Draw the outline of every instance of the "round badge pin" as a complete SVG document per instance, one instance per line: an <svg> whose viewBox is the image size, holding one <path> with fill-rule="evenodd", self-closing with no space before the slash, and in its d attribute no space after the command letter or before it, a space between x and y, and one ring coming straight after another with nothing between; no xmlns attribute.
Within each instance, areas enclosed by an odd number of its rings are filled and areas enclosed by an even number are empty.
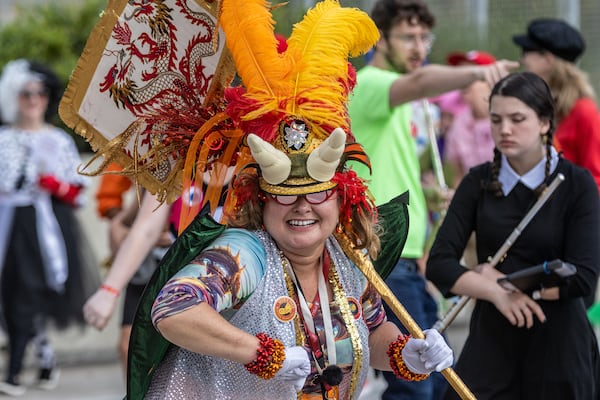
<svg viewBox="0 0 600 400"><path fill-rule="evenodd" d="M273 307L274 314L277 320L284 322L288 322L292 320L295 316L297 312L297 307L295 301L291 298L287 296L281 296L275 300Z"/></svg>

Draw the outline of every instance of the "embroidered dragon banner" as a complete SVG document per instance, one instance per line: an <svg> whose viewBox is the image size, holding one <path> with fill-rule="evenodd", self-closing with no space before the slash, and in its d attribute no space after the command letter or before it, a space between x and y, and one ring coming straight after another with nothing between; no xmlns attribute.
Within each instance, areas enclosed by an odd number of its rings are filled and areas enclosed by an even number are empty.
<svg viewBox="0 0 600 400"><path fill-rule="evenodd" d="M96 155L80 172L98 176L110 162L118 162L123 168L123 173L130 175L146 188L168 202L174 200L181 192L181 175L189 141L204 122L215 114L222 98L223 89L230 84L236 71L218 24L218 0L110 0L98 23L92 32L74 71L59 107L59 114L66 124L90 143ZM95 162L94 171L86 172Z"/></svg>

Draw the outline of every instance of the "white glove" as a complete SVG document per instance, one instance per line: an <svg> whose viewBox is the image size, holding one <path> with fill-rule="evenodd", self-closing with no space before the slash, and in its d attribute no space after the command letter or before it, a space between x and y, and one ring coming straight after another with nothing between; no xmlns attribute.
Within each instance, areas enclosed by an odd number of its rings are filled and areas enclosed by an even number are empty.
<svg viewBox="0 0 600 400"><path fill-rule="evenodd" d="M410 338L402 350L402 357L405 364L413 373L422 374L428 374L434 371L439 372L453 364L453 353L452 351L438 331L434 329L424 330L425 339L420 339Z"/></svg>
<svg viewBox="0 0 600 400"><path fill-rule="evenodd" d="M302 347L296 346L294 347L289 347L285 349L285 359L282 366L276 374L274 378L283 381L288 382L293 384L297 392L303 388L305 381L311 370L310 362L307 351Z"/></svg>

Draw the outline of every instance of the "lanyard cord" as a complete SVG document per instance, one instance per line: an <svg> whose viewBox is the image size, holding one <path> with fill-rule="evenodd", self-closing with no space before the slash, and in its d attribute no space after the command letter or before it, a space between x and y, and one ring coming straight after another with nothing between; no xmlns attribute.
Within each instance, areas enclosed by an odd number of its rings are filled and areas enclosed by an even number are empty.
<svg viewBox="0 0 600 400"><path fill-rule="evenodd" d="M301 315L304 322L305 329L307 329L309 334L309 341L311 345L313 356L316 362L317 371L322 374L325 367L324 362L322 367L318 358L324 359L320 348L316 349L314 347L312 338L316 337L318 342L318 336L316 332L315 324L307 302L303 294L302 289L298 281L295 273L286 257L282 255L286 262L284 263L290 277L295 287L300 306ZM325 271L320 271L318 278L318 296L322 312L326 342L327 356L329 365L336 365L337 359L333 326L329 304L329 299L328 292L324 277ZM325 251L324 262L325 270L329 271L329 259ZM316 344L320 347L320 343Z"/></svg>

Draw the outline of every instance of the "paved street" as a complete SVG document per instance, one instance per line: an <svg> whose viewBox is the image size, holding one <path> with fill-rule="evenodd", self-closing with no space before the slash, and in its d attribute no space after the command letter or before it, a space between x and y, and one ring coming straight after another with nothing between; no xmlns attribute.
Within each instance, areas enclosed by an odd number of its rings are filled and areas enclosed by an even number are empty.
<svg viewBox="0 0 600 400"><path fill-rule="evenodd" d="M123 399L125 392L125 380L118 358L116 347L118 332L117 323L121 316L114 316L109 325L103 332L98 332L92 328L74 328L59 332L50 329L49 335L56 352L61 373L57 388L51 391L43 391L35 388L37 372L33 347L29 346L26 362L26 366L22 378L23 384L28 387L27 393L19 399L32 400L118 400ZM4 365L0 365L0 374L4 369ZM0 395L0 398L8 398Z"/></svg>
<svg viewBox="0 0 600 400"><path fill-rule="evenodd" d="M50 332L51 338L56 350L61 366L61 376L58 387L52 391L42 391L34 388L36 370L34 365L33 354L28 354L27 367L23 376L23 383L29 387L28 392L19 399L32 400L120 400L124 397L125 389L124 377L119 364L115 345L117 334L116 318L113 318L109 327L104 332L97 332L91 328L83 331L75 329L64 332ZM457 355L462 346L466 332L465 317L459 317L455 324L448 329L447 334L449 340ZM371 392L360 400L378 400L382 387L378 386L376 392Z"/></svg>
<svg viewBox="0 0 600 400"><path fill-rule="evenodd" d="M74 328L59 332L51 329L48 334L56 353L60 371L60 379L57 387L51 391L44 391L36 388L37 368L33 345L29 346L25 361L25 367L21 378L23 385L27 387L26 395L18 398L28 400L60 400L64 399L93 400L119 400L124 397L125 389L125 382L116 351L116 341L118 330L116 324L118 319L114 318L104 332L98 332L90 328ZM0 365L0 374L3 375L5 354ZM6 339L1 337L0 344L4 344ZM0 395L0 399L12 397Z"/></svg>
<svg viewBox="0 0 600 400"><path fill-rule="evenodd" d="M125 388L119 364L115 361L110 363L100 363L72 365L61 368L61 378L58 387L51 391L44 391L33 388L29 388L26 394L18 399L31 400L120 400L124 398ZM31 368L23 377L23 381L26 385L34 381L34 372Z"/></svg>

